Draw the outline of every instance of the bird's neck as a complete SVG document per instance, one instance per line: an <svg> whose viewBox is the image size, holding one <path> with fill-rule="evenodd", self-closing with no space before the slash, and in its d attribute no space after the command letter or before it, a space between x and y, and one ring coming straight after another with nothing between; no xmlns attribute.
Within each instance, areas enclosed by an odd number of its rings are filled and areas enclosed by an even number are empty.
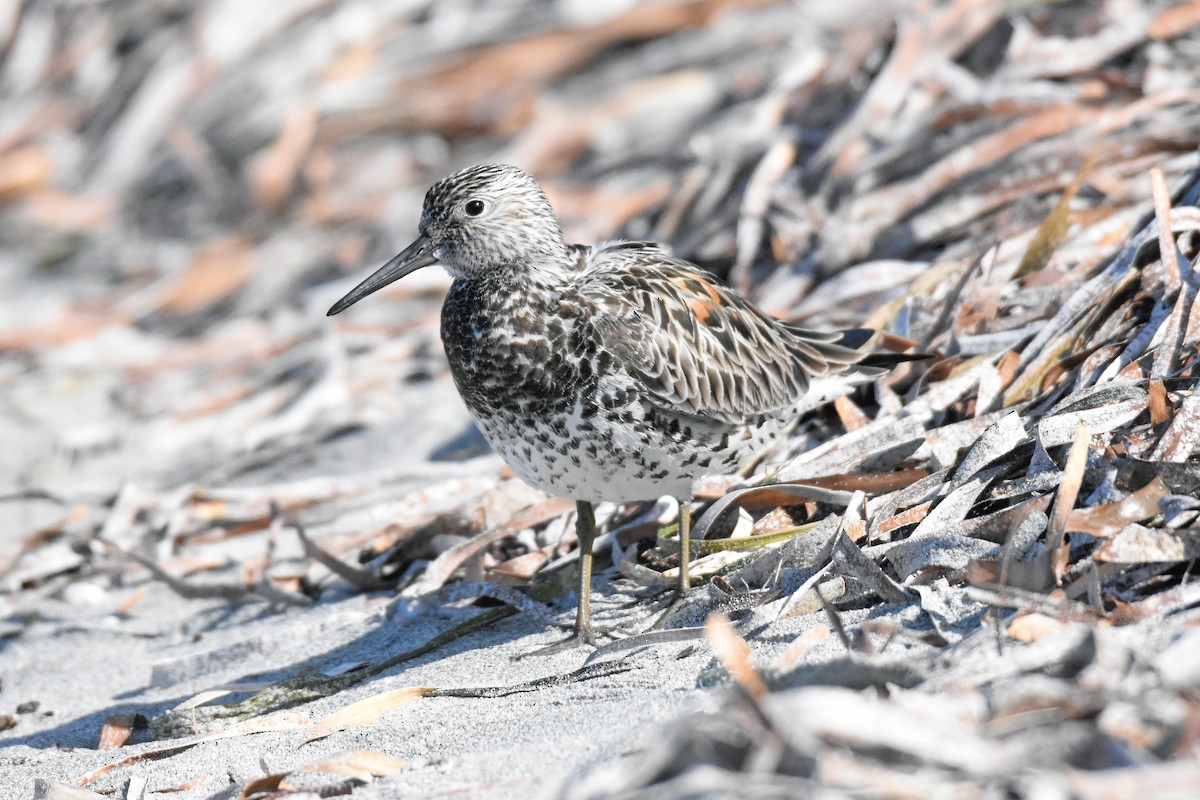
<svg viewBox="0 0 1200 800"><path fill-rule="evenodd" d="M560 296L569 283L568 276L556 272L529 271L508 275L493 272L483 275L455 278L447 299L457 301L472 309L488 309L493 313L507 314L518 308L533 305L553 304L556 298Z"/></svg>
<svg viewBox="0 0 1200 800"><path fill-rule="evenodd" d="M453 273L457 282L468 282L471 287L483 292L498 292L502 293L532 289L555 291L568 285L575 280L579 271L579 259L565 246L561 253L539 253L508 263L494 265L468 273Z"/></svg>

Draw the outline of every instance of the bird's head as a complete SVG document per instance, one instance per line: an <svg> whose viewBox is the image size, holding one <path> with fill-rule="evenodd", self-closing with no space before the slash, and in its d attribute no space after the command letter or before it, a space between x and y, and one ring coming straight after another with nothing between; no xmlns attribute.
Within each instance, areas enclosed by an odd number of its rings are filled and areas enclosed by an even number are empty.
<svg viewBox="0 0 1200 800"><path fill-rule="evenodd" d="M426 193L417 240L341 299L327 312L332 316L379 289L422 267L439 264L456 278L472 279L492 275L503 275L518 279L563 269L569 262L569 252L553 209L537 181L524 171L509 165L488 164L469 167L435 183Z"/></svg>

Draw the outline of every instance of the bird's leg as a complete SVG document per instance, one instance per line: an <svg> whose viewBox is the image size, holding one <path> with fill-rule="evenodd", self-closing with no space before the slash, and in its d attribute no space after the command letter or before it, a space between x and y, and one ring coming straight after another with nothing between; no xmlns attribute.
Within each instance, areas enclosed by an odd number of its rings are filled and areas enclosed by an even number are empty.
<svg viewBox="0 0 1200 800"><path fill-rule="evenodd" d="M576 501L577 513L576 528L579 550L579 574L577 616L575 627L575 638L584 642L591 643L592 635L590 612L590 595L593 559L593 546L596 528L594 510L592 504L586 501Z"/></svg>
<svg viewBox="0 0 1200 800"><path fill-rule="evenodd" d="M678 530L680 551L679 566L679 574L677 590L678 599L682 599L686 592L690 588L689 561L689 555L691 520L690 498L686 499L678 499Z"/></svg>
<svg viewBox="0 0 1200 800"><path fill-rule="evenodd" d="M683 499L677 498L678 508L678 531L680 552L679 561L679 573L675 598L667 608L648 629L657 630L678 610L682 607L686 593L690 587L689 558L691 523L691 498Z"/></svg>
<svg viewBox="0 0 1200 800"><path fill-rule="evenodd" d="M562 652L583 645L595 645L595 633L610 635L605 629L593 629L590 616L590 597L593 557L592 552L596 530L594 508L590 502L576 501L577 514L576 529L579 548L579 567L577 615L573 633L566 639L539 649L527 654L533 656L546 656Z"/></svg>

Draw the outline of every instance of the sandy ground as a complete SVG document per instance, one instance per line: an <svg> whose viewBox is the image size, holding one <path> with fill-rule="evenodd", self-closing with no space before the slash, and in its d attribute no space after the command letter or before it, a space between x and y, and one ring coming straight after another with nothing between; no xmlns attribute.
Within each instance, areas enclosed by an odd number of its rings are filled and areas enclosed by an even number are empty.
<svg viewBox="0 0 1200 800"><path fill-rule="evenodd" d="M5 705L37 701L37 710L20 715L20 724L0 736L0 764L5 798L30 797L35 777L69 782L115 759L95 749L103 721L112 714L138 712L151 717L215 685L280 679L300 672L329 671L350 662L377 661L420 644L476 611L452 611L390 616L388 596L351 596L285 612L181 599L156 584L143 602L144 612L120 620L82 598L76 603L42 599L38 617L17 640L7 637L2 657ZM223 797L264 772L290 769L344 750L371 750L406 760L404 773L355 792L355 797L471 796L504 798L560 796L573 777L595 765L618 765L663 743L665 729L689 714L715 711L723 688L702 689L703 676L715 667L710 649L703 641L644 649L628 660L627 673L498 698L426 698L385 714L375 724L302 745L309 733L302 729L263 733L200 744L177 755L113 770L88 788L120 791L131 778L144 777L151 792L194 782L194 787L169 796L187 799ZM364 697L407 686L465 687L506 686L581 668L587 651L578 649L546 656L529 654L562 638L562 633L517 615L345 691L296 710L314 720ZM597 581L597 618L601 623L642 624L653 620L614 592L609 581ZM755 644L755 658L771 659L814 619L793 620ZM124 747L115 758L121 760L162 742Z"/></svg>

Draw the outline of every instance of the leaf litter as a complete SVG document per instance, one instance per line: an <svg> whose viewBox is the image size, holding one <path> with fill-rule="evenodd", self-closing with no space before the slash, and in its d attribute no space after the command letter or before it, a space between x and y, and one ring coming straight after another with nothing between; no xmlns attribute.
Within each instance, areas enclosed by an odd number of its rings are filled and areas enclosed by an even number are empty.
<svg viewBox="0 0 1200 800"><path fill-rule="evenodd" d="M0 142L0 219L11 261L0 340L0 422L13 436L0 461L13 535L0 543L0 590L19 638L27 610L48 597L99 594L124 625L146 611L139 592L154 580L181 596L285 614L353 593L393 595L392 612L468 614L428 640L340 676L299 671L224 707L203 703L162 713L149 726L167 758L190 736L248 735L278 713L336 693L518 613L532 625L565 626L574 549L570 504L525 489L462 428L437 349L436 308L445 279L425 274L392 288L353 322L326 322L319 313L367 263L383 258L430 179L483 152L535 168L574 237L666 238L677 253L716 269L778 316L813 327L869 324L933 356L804 419L746 475L703 492L692 544L710 581L648 633L642 629L679 566L671 510L604 506L596 553L632 579L635 606L592 665L635 663L642 648L709 642L718 658L697 680L731 686L716 709L672 726L660 751L640 754L621 776L589 769L568 788L568 797L732 791L794 794L824 788L921 797L975 787L982 796L1094 797L1174 793L1200 779L1194 732L1198 522L1200 176L1197 4L947 2L848 6L706 0L609 9L591 18L566 1L532 15L518 2L462 26L455 3L383 6L332 25L338 4L248 18L267 3L198 3L173 21L146 3L146 22L86 5L55 16L36 6L2 22L7 86ZM150 35L185 44L158 57L121 61L113 53ZM773 663L751 657L800 618L824 620L787 641ZM106 747L131 747L129 717L112 716L102 736ZM50 39L73 43L70 57L45 54ZM636 79L621 54L644 54Z"/></svg>

